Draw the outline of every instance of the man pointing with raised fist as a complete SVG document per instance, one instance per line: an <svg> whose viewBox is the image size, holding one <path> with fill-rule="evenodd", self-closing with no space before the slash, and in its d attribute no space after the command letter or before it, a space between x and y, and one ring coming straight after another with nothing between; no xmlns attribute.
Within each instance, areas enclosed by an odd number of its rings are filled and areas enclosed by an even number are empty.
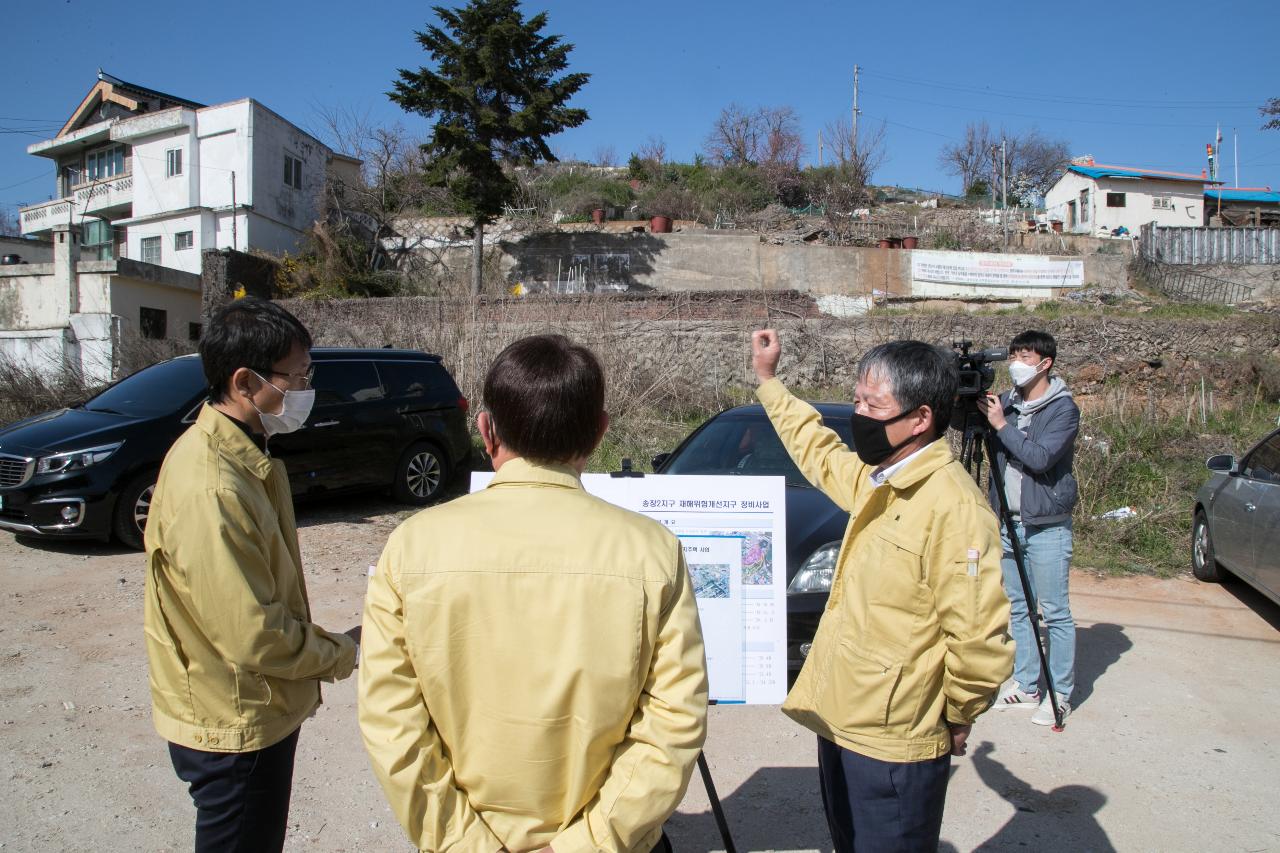
<svg viewBox="0 0 1280 853"><path fill-rule="evenodd" d="M819 772L827 818L837 852L937 850L952 755L964 755L969 730L1011 671L1013 650L1008 637L1009 606L1002 587L998 520L944 439L959 380L952 355L920 341L894 341L874 347L862 359L854 392L853 452L822 422L817 410L792 395L775 376L782 349L776 331L763 329L752 334L752 366L760 385L756 392L784 446L808 479L851 515L826 606L810 653L782 711L819 736Z"/></svg>

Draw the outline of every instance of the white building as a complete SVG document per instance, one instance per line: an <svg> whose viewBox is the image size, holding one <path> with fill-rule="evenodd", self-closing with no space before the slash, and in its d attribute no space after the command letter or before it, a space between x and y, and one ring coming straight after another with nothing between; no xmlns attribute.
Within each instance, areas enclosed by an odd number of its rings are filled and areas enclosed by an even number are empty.
<svg viewBox="0 0 1280 853"><path fill-rule="evenodd" d="M28 153L52 160L57 168L53 200L20 208L22 233L42 243L16 246L25 263L0 264L0 357L42 372L73 369L92 382L111 381L121 365L121 343L130 338L168 341L171 349L190 350L201 333L201 252L214 249L261 250L274 254L297 251L305 231L324 213L324 181L335 171L344 180L358 179L359 161L343 157L250 98L209 107L131 84L99 72L99 79L54 138L28 146Z"/></svg>
<svg viewBox="0 0 1280 853"><path fill-rule="evenodd" d="M1135 236L1143 224L1190 226L1203 224L1204 186L1209 182L1204 173L1194 174L1098 164L1089 159L1071 165L1045 196L1048 219L1062 222L1067 233L1110 234L1122 227Z"/></svg>
<svg viewBox="0 0 1280 853"><path fill-rule="evenodd" d="M329 170L358 170L359 162L338 154L259 103L248 98L209 107L125 82L99 71L99 79L55 137L29 146L28 153L53 160L57 169L54 199L20 209L23 234L47 237L55 225L67 224L80 231L84 246L103 260L122 257L199 274L203 249L261 250L274 254L297 251L306 230L324 211L324 185Z"/></svg>

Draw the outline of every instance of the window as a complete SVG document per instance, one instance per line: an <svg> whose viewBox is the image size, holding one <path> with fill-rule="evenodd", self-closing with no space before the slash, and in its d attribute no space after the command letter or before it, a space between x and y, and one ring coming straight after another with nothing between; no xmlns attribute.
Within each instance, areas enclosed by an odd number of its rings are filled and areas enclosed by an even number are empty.
<svg viewBox="0 0 1280 853"><path fill-rule="evenodd" d="M285 153L284 160L284 181L285 185L301 190L302 188L302 163L301 159Z"/></svg>
<svg viewBox="0 0 1280 853"><path fill-rule="evenodd" d="M1106 197L1106 205L1110 208L1121 208L1126 207L1126 193L1107 192Z"/></svg>
<svg viewBox="0 0 1280 853"><path fill-rule="evenodd" d="M443 370L439 365L415 361L379 361L377 367L389 398L398 399L407 398L426 399L429 395L442 399L447 393L451 383L441 376Z"/></svg>
<svg viewBox="0 0 1280 853"><path fill-rule="evenodd" d="M1079 197L1079 221L1082 223L1089 223L1089 190L1080 190Z"/></svg>
<svg viewBox="0 0 1280 853"><path fill-rule="evenodd" d="M167 312L164 310L145 307L139 307L139 329L142 337L153 339L162 339L166 337Z"/></svg>
<svg viewBox="0 0 1280 853"><path fill-rule="evenodd" d="M315 405L319 406L364 401L383 397L377 371L371 361L324 361L316 363L312 386L316 390Z"/></svg>
<svg viewBox="0 0 1280 853"><path fill-rule="evenodd" d="M90 152L85 157L85 181L100 180L124 174L124 147L117 145Z"/></svg>
<svg viewBox="0 0 1280 853"><path fill-rule="evenodd" d="M193 231L178 232L174 236L174 246L175 250L180 250L191 249L193 246Z"/></svg>
<svg viewBox="0 0 1280 853"><path fill-rule="evenodd" d="M188 323L188 339L192 341L197 341L200 339L202 332L202 324L200 323L190 322L192 323Z"/></svg>
<svg viewBox="0 0 1280 853"><path fill-rule="evenodd" d="M114 247L115 231L108 222L100 220L91 220L84 223L82 227L82 247L94 260L110 260L114 258Z"/></svg>
<svg viewBox="0 0 1280 853"><path fill-rule="evenodd" d="M152 237L143 237L141 240L141 262L159 265L161 262L161 237L156 236Z"/></svg>
<svg viewBox="0 0 1280 853"><path fill-rule="evenodd" d="M1243 469L1245 475L1251 478L1268 482L1280 482L1280 435L1276 435L1259 447L1248 457Z"/></svg>
<svg viewBox="0 0 1280 853"><path fill-rule="evenodd" d="M183 174L183 150L179 148L167 150L167 177L179 176Z"/></svg>
<svg viewBox="0 0 1280 853"><path fill-rule="evenodd" d="M1152 198L1152 205L1153 209L1166 210L1172 210L1173 208L1171 197L1167 196L1157 196Z"/></svg>

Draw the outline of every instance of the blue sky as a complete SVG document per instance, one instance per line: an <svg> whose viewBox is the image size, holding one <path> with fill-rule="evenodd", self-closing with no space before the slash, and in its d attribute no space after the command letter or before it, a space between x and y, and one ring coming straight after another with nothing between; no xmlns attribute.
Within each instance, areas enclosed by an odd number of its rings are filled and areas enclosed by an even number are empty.
<svg viewBox="0 0 1280 853"><path fill-rule="evenodd" d="M574 104L590 110L590 122L551 141L559 155L587 158L610 146L621 160L651 136L664 139L670 157L688 160L701 148L714 118L726 104L790 106L800 115L813 161L818 130L850 109L853 64L862 66L862 126L886 122L887 159L875 181L956 192L960 183L938 166L938 150L977 118L1016 133L1033 127L1102 162L1199 172L1217 121L1224 132L1221 178L1233 182L1232 129L1239 128L1240 185L1280 187L1280 131L1261 131L1257 107L1280 92L1279 2L1136 0L1116 9L1061 3L877 2L630 2L548 0L525 3L526 12L548 11L549 29L575 44L572 69L594 75ZM53 187L51 163L24 153L27 144L52 136L95 81L97 67L132 82L208 104L252 96L302 127L318 132L325 108L352 110L378 122L425 130L423 119L404 114L384 96L400 67L416 68L427 60L412 35L431 18L430 3L381 0L366 3L270 0L192 6L137 0L111 7L79 0L44 0L12 10L6 30L6 83L0 96L0 207L46 200Z"/></svg>

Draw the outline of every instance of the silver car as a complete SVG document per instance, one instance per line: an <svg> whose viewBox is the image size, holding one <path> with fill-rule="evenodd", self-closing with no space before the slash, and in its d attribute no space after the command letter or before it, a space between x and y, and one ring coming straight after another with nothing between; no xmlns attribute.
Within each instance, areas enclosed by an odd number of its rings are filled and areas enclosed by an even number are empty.
<svg viewBox="0 0 1280 853"><path fill-rule="evenodd" d="M1212 474L1197 494L1194 512L1192 543L1192 570L1198 580L1219 581L1225 572L1237 576L1280 605L1280 430L1275 430L1239 459L1227 454L1212 456L1206 464Z"/></svg>

